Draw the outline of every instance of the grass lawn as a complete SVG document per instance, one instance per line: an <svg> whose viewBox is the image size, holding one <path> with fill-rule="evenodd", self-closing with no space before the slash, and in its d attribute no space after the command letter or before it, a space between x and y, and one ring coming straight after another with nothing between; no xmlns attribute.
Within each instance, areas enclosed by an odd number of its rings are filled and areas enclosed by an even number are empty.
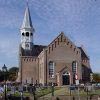
<svg viewBox="0 0 100 100"><path fill-rule="evenodd" d="M89 95L87 96L92 95L100 95L100 89L97 90L88 92L88 93L83 90L79 91L79 95L81 96L85 96ZM71 94L73 96L77 96L78 95L78 91L76 90L74 91L72 91ZM66 94L69 95L70 95L70 93Z"/></svg>
<svg viewBox="0 0 100 100"><path fill-rule="evenodd" d="M51 87L47 87L49 88L41 88L36 91L35 94L36 97L40 97L45 95L51 93L52 90ZM23 96L25 97L29 97L33 95L31 92L31 94L28 92L23 92ZM19 97L21 96L21 93L17 91L13 94L12 95L12 96ZM54 91L61 89L61 87L54 87ZM7 92L10 93L10 91Z"/></svg>
<svg viewBox="0 0 100 100"><path fill-rule="evenodd" d="M37 98L40 97L44 96L45 97L51 97L52 88L50 87L46 88L38 88L36 92L35 91L35 95ZM70 96L70 92L68 87L64 86L66 87L54 87L54 95L57 96ZM88 96L93 95L100 95L100 89L96 90L93 91L89 92L88 91ZM71 96L78 96L78 90L72 90L71 92ZM80 90L79 93L80 96L87 96L87 92L84 92L84 90ZM34 95L32 94L31 94L28 92L24 92L23 95L25 97L29 97ZM14 94L12 95L18 97L21 96L20 92L15 92L17 93ZM8 91L8 93L9 93L9 92Z"/></svg>
<svg viewBox="0 0 100 100"><path fill-rule="evenodd" d="M39 97L46 95L52 92L52 88L50 87L46 88L41 88L40 90L36 91L36 96ZM61 89L61 87L54 87L54 91Z"/></svg>
<svg viewBox="0 0 100 100"><path fill-rule="evenodd" d="M59 89L55 89L54 94L56 96L70 96L70 90L66 87L60 87ZM88 95L87 92L83 91L85 90L80 90L79 93L80 96L85 96L89 95L87 96L94 95L100 95L100 89L94 91L88 92ZM51 89L47 89L49 90L41 90L42 93L38 92L38 97L44 96L45 94L45 97L51 97ZM78 96L78 90L72 90L71 92L71 96Z"/></svg>

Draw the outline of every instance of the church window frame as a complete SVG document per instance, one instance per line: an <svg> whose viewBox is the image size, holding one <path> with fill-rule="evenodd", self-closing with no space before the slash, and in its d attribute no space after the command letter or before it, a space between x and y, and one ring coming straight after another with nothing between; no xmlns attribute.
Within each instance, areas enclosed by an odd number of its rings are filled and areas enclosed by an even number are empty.
<svg viewBox="0 0 100 100"><path fill-rule="evenodd" d="M31 36L33 36L33 33L31 33Z"/></svg>
<svg viewBox="0 0 100 100"><path fill-rule="evenodd" d="M26 32L26 36L29 37L29 32Z"/></svg>
<svg viewBox="0 0 100 100"><path fill-rule="evenodd" d="M23 31L22 36L24 36L25 35Z"/></svg>
<svg viewBox="0 0 100 100"><path fill-rule="evenodd" d="M49 61L49 76L50 78L54 78L54 74L55 64L53 61Z"/></svg>
<svg viewBox="0 0 100 100"><path fill-rule="evenodd" d="M72 71L75 75L77 73L78 63L77 61L73 61L72 64Z"/></svg>

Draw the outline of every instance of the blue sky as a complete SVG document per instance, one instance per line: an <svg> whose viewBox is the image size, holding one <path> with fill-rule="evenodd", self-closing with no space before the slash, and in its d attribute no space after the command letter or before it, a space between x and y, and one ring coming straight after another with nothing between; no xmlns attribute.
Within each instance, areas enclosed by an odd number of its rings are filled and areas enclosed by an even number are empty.
<svg viewBox="0 0 100 100"><path fill-rule="evenodd" d="M30 8L33 25L35 29L34 38L34 43L37 44L42 44L46 45L48 44L62 31L78 46L84 45L84 47L89 56L90 56L91 66L94 72L100 72L100 0L29 0L29 8ZM19 66L18 65L18 51L20 40L20 32L19 30L22 23L23 18L26 5L26 0L0 0L0 68L2 67L4 63L5 63L7 67Z"/></svg>

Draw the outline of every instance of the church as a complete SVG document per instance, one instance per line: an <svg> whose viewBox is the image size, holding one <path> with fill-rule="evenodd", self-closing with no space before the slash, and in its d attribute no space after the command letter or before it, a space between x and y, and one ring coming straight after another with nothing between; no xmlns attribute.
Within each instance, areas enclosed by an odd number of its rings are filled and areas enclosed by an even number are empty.
<svg viewBox="0 0 100 100"><path fill-rule="evenodd" d="M52 83L56 84L58 86L73 84L75 84L76 80L79 80L79 82L89 82L90 80L91 67L90 66L90 59L89 57L83 48L84 47L78 47L62 32L55 38L51 42L51 43L46 46L44 45L36 45L33 43L33 39L35 30L32 24L30 12L28 5L27 5L22 25L20 29L21 37L21 42L19 48L19 70L18 77L17 81L18 81L24 84L37 84L48 85Z"/></svg>

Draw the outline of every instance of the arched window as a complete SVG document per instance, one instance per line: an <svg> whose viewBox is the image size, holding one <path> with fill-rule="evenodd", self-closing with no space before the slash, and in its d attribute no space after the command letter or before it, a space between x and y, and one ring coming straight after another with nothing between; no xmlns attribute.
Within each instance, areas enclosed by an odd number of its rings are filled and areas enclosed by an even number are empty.
<svg viewBox="0 0 100 100"><path fill-rule="evenodd" d="M26 32L26 36L29 36L29 32Z"/></svg>
<svg viewBox="0 0 100 100"><path fill-rule="evenodd" d="M78 62L74 61L72 63L72 71L73 73L77 73L77 63Z"/></svg>
<svg viewBox="0 0 100 100"><path fill-rule="evenodd" d="M50 78L54 78L54 63L55 62L51 61L49 63L49 76Z"/></svg>
<svg viewBox="0 0 100 100"><path fill-rule="evenodd" d="M34 33L31 33L31 37L33 34Z"/></svg>
<svg viewBox="0 0 100 100"><path fill-rule="evenodd" d="M22 36L24 36L24 32L23 31Z"/></svg>

